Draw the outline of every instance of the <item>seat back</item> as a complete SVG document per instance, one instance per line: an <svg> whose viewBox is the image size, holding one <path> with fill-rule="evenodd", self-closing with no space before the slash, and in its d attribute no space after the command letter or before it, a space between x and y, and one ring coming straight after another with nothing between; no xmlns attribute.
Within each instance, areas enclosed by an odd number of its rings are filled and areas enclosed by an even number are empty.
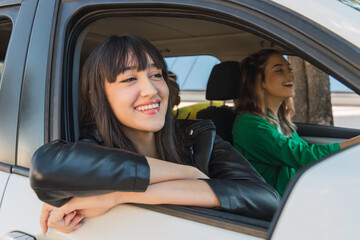
<svg viewBox="0 0 360 240"><path fill-rule="evenodd" d="M240 78L241 72L240 67L240 63L235 61L226 61L228 62L223 62L216 65L213 68L208 81L206 91L206 99L212 101L217 100L221 100L223 101L235 99L239 97ZM205 109L201 110L197 113L197 119L211 119L214 123L216 127L217 134L223 139L232 143L232 127L235 117L231 107L225 105L220 107L211 106Z"/></svg>

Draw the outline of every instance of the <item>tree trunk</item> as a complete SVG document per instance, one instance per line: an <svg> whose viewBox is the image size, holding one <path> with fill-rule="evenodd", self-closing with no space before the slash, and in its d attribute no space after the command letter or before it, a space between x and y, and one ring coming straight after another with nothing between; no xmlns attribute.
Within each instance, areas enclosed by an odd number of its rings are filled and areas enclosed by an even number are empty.
<svg viewBox="0 0 360 240"><path fill-rule="evenodd" d="M294 103L296 112L292 120L295 122L308 123L309 118L308 109L308 90L307 92L308 86L305 71L305 67L304 62L301 58L297 57L288 57L288 60L295 76L295 90Z"/></svg>
<svg viewBox="0 0 360 240"><path fill-rule="evenodd" d="M329 78L329 76L314 66L298 57L290 56L289 55L288 60L293 69L295 77L295 93L294 102L296 113L292 120L296 122L325 125L333 125L333 120L331 100Z"/></svg>
<svg viewBox="0 0 360 240"><path fill-rule="evenodd" d="M308 123L314 124L327 125L333 125L333 120L331 98L330 91L329 76L325 73L320 70L307 62L305 62L305 69L308 82L308 90L309 112L308 110L309 115L309 119Z"/></svg>

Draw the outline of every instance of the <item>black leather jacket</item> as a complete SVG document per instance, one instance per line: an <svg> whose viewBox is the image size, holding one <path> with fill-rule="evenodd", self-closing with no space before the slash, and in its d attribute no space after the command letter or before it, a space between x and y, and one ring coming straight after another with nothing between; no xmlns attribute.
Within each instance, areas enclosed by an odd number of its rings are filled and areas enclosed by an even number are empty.
<svg viewBox="0 0 360 240"><path fill-rule="evenodd" d="M30 182L33 189L41 200L55 206L61 206L74 196L88 196L102 194L117 191L134 191L141 192L145 191L149 183L150 172L146 158L139 154L102 146L102 140L96 129L86 133L81 140L75 143L66 143L60 140L51 142L39 148L33 156L30 174ZM263 179L242 155L227 142L216 136L215 125L209 120L198 121L194 120L180 120L176 125L185 132L183 141L189 152L189 159L183 162L195 166L211 178L204 179L215 193L221 205L221 209L227 211L258 219L270 220L279 205L279 195L272 187L265 183Z"/></svg>

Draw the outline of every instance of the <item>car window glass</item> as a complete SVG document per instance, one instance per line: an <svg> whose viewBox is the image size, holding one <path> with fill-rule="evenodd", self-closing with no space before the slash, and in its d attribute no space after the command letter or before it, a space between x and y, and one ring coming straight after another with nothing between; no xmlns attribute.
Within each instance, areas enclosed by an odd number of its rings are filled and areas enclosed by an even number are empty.
<svg viewBox="0 0 360 240"><path fill-rule="evenodd" d="M198 56L191 56L173 57L169 57L165 59L167 63L169 70L176 74L178 83L181 90L201 90L206 91L206 85L212 69L214 65L218 64L220 61L216 57L205 55L200 55Z"/></svg>
<svg viewBox="0 0 360 240"><path fill-rule="evenodd" d="M334 119L334 126L338 127L342 127L360 129L360 96L340 82L331 76L329 76L330 82L331 98L333 115Z"/></svg>
<svg viewBox="0 0 360 240"><path fill-rule="evenodd" d="M298 57L292 56L288 56L287 58L291 65L295 78L295 95L294 99L295 111L294 122L333 126L340 127L360 129L360 97L350 89L333 77L322 71L311 64ZM354 119L359 119L355 121Z"/></svg>
<svg viewBox="0 0 360 240"><path fill-rule="evenodd" d="M0 78L0 83L1 85L2 74L4 66L5 59L7 47L8 45L12 29L12 24L10 19L4 17L3 19L0 15L0 74L1 80Z"/></svg>
<svg viewBox="0 0 360 240"><path fill-rule="evenodd" d="M359 0L338 0L341 2L355 9L360 11L360 4Z"/></svg>

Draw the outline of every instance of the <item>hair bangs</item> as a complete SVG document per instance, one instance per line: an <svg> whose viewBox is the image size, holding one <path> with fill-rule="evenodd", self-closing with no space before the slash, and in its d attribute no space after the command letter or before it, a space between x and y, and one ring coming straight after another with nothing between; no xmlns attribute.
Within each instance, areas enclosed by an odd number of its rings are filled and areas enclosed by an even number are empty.
<svg viewBox="0 0 360 240"><path fill-rule="evenodd" d="M154 65L161 70L166 71L166 66L165 62L163 58L156 48L143 39L138 37L128 36L126 35L120 38L116 37L109 37L106 49L104 49L104 56L107 56L105 61L103 64L104 74L104 78L109 82L115 82L118 75L130 69L134 69L134 68L138 71L142 71L148 68L152 59Z"/></svg>

